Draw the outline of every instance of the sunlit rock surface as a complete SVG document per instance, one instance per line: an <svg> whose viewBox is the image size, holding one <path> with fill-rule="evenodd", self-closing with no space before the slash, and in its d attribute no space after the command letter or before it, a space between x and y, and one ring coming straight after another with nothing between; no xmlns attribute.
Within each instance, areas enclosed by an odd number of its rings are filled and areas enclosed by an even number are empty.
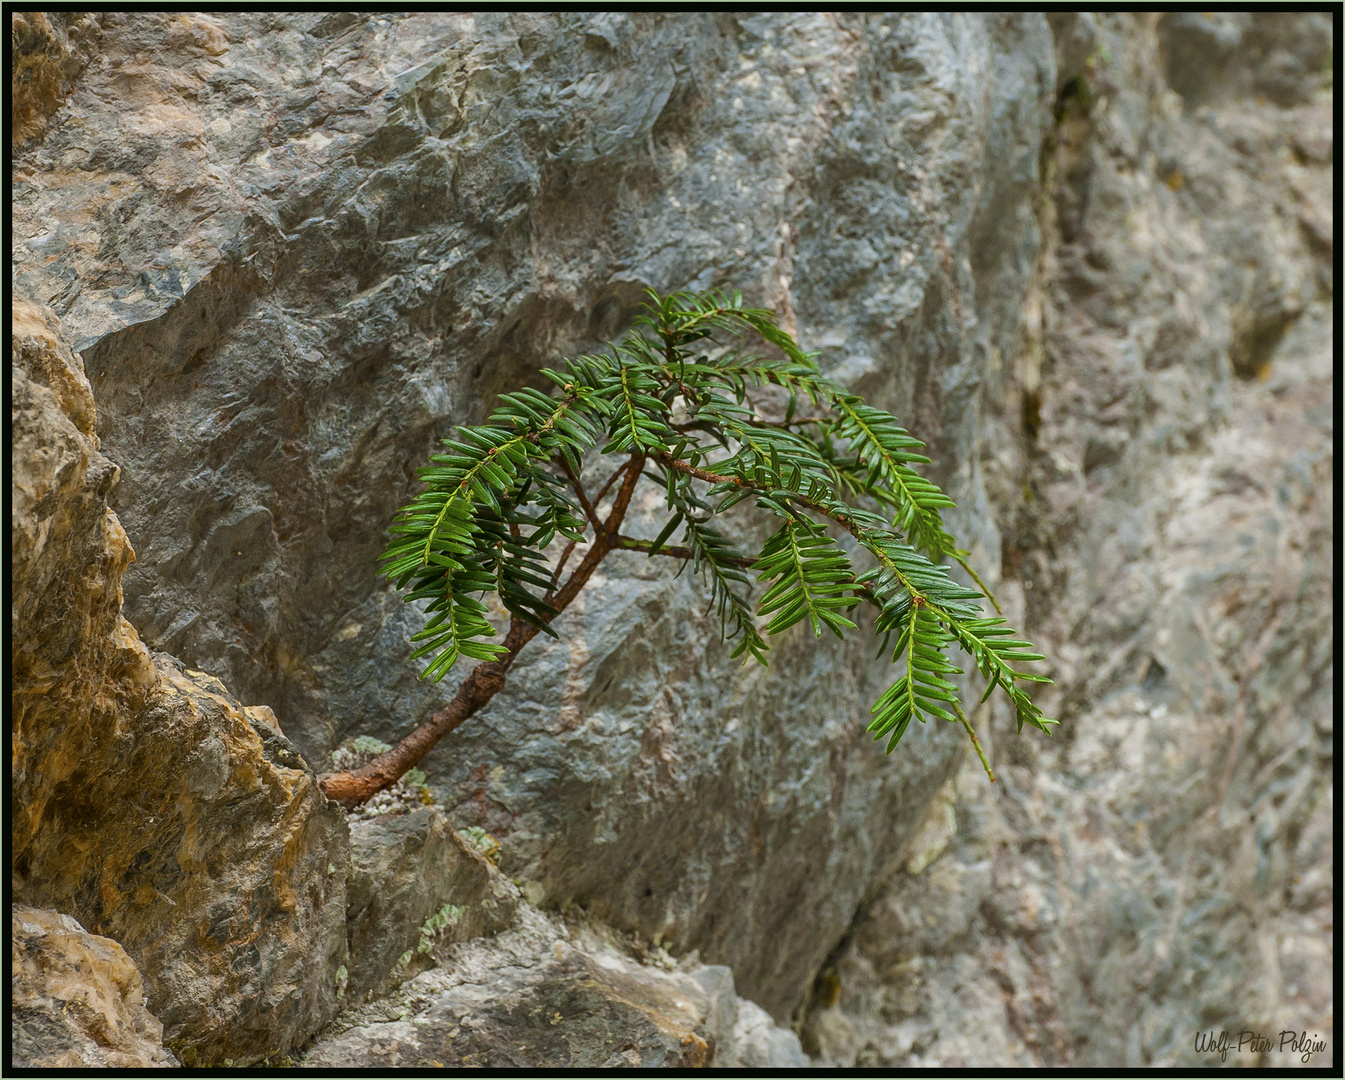
<svg viewBox="0 0 1345 1080"><path fill-rule="evenodd" d="M244 708L212 676L184 669L172 656L150 654L121 613L121 573L135 555L106 499L118 470L99 450L83 369L51 310L15 301L12 328L12 491L11 880L15 901L56 911L124 949L145 981L147 1007L163 1024L163 1039L187 1065L252 1060L303 1041L336 1013L335 971L345 955L345 887L348 835L344 814L320 796L315 779L266 707Z"/></svg>
<svg viewBox="0 0 1345 1080"><path fill-rule="evenodd" d="M11 1067L21 1068L170 1068L178 1063L162 1046L162 1024L145 1008L142 979L133 962L116 942L86 933L74 919L57 913L14 904L11 910Z"/></svg>

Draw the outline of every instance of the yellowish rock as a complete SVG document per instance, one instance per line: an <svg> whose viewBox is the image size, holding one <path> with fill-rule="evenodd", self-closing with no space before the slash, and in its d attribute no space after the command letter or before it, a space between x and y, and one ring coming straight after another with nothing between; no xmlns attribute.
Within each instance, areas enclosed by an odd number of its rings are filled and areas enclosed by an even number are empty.
<svg viewBox="0 0 1345 1080"><path fill-rule="evenodd" d="M12 642L11 739L13 892L19 902L68 913L91 931L118 941L143 975L149 1008L163 1020L165 1039L186 1065L243 1064L301 1044L337 1011L336 971L345 960L345 879L349 858L345 815L322 797L310 771L267 707L244 708L216 678L184 669L172 656L151 655L121 612L121 576L135 555L107 500L119 471L96 447L92 401L80 358L63 338L54 312L34 304L15 302L12 347Z"/></svg>
<svg viewBox="0 0 1345 1080"><path fill-rule="evenodd" d="M134 963L115 941L89 934L70 916L15 904L11 910L12 1067L33 1068L169 1068L178 1063L162 1046L162 1024L145 1008L142 978Z"/></svg>

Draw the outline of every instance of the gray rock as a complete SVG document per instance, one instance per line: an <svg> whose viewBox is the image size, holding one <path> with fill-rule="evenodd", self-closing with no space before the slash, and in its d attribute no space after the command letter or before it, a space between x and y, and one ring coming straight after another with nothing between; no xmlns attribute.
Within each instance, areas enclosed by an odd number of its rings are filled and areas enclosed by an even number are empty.
<svg viewBox="0 0 1345 1080"><path fill-rule="evenodd" d="M1182 12L1166 16L1159 25L1159 35L1166 54L1165 76L1170 86L1192 106L1221 103L1260 95L1280 106L1292 106L1311 101L1331 67L1332 20L1328 13L1299 14L1289 19L1281 12L1268 11L1253 13Z"/></svg>
<svg viewBox="0 0 1345 1080"><path fill-rule="evenodd" d="M175 1068L179 1062L162 1046L162 1024L145 1008L143 984L137 968L117 942L89 934L73 919L58 912L11 905L11 1066L15 1068Z"/></svg>
<svg viewBox="0 0 1345 1080"><path fill-rule="evenodd" d="M764 1009L750 1001L739 1001L737 1019L733 1029L733 1051L723 1063L724 1067L748 1068L752 1069L805 1068L812 1063L801 1048L798 1036L792 1030L779 1028Z"/></svg>
<svg viewBox="0 0 1345 1080"><path fill-rule="evenodd" d="M78 76L89 61L101 30L93 12L19 12L12 15L10 26L11 52L11 139L16 146L41 135L50 116L60 108Z"/></svg>
<svg viewBox="0 0 1345 1080"><path fill-rule="evenodd" d="M518 891L485 857L459 837L442 813L429 806L406 813L384 815L351 823L351 867L346 889L346 928L348 947L346 998L357 1002L397 969L412 970L412 963L438 938L454 942L497 932L513 922L519 898Z"/></svg>
<svg viewBox="0 0 1345 1080"><path fill-rule="evenodd" d="M1241 52L1181 55L1184 104L1172 96L1178 56L1153 50L1152 25L1129 17L1060 18L1061 75L1068 80L1053 148L1046 260L1028 312L1041 331L989 399L1006 401L984 432L993 454L987 485L999 507L1026 483L1034 499L1005 529L1003 598L1056 663L1048 704L1065 723L1051 744L1016 739L1010 716L984 718L1000 782L991 788L970 768L948 788L949 830L930 817L931 857L910 862L866 908L816 991L803 1044L841 1066L1190 1067L1220 1063L1194 1047L1199 1030L1270 1034L1275 1050L1230 1052L1229 1065L1303 1064L1278 1048L1280 1031L1308 1032L1328 1044L1309 1064L1333 1063L1332 767L1332 326L1329 252L1310 222L1330 221L1331 168L1320 148L1333 107L1329 90L1260 102L1262 72ZM1300 69L1318 71L1322 30L1315 16L1222 16L1278 41L1301 41ZM1196 14L1164 17L1156 29L1168 39L1217 22ZM1209 85L1212 105L1184 87Z"/></svg>
<svg viewBox="0 0 1345 1080"><path fill-rule="evenodd" d="M298 1064L316 1068L425 1067L545 1068L584 1067L803 1067L809 1064L792 1032L779 1030L760 1007L736 997L730 971L693 963L676 968L665 952L645 953L647 964L637 961L610 930L592 921L562 921L524 904L517 925L495 937L454 944L443 938L433 948L438 965L396 988L391 995L343 1012Z"/></svg>
<svg viewBox="0 0 1345 1080"><path fill-rule="evenodd" d="M374 576L387 525L437 436L484 415L497 391L528 381L559 354L587 349L627 328L646 287L726 285L775 308L830 371L899 413L933 446L937 474L962 505L952 523L983 565L1001 548L980 478L978 387L996 358L1012 354L1040 239L1033 207L1055 73L1048 27L1038 15L800 14L156 14L101 14L98 52L15 173L15 283L28 294L62 304L92 377L106 453L125 470L114 503L139 551L125 582L127 615L147 641L271 708L306 760L318 761L352 733L394 741L437 708L454 684L425 685L404 657L422 618ZM741 988L782 1021L804 1003L814 974L964 751L957 730L919 730L890 761L863 734L869 706L892 676L867 645L781 640L770 671L742 671L726 656L700 586L623 552L564 622L564 642L529 646L503 694L424 762L435 797L461 823L501 837L506 874L535 882L547 902L580 901L616 924L732 967ZM651 492L637 499L636 530L656 530Z"/></svg>
<svg viewBox="0 0 1345 1080"><path fill-rule="evenodd" d="M432 796L457 821L501 838L503 869L537 902L572 902L683 957L695 950L779 1021L803 1020L804 1044L826 1063L866 1065L1189 1065L1196 1028L1330 1031L1332 984L1331 355L1334 229L1331 26L1317 13L983 15L978 13L133 14L15 23L19 148L12 173L14 285L64 318L88 367L30 311L15 346L15 737L14 849L19 880L31 874L24 845L52 839L41 873L65 890L47 903L103 930L91 906L125 866L76 895L91 858L75 830L82 753L164 686L188 735L166 770L195 807L230 805L219 748L297 775L357 733L395 741L455 689L423 685L404 658L422 618L374 577L385 529L434 441L561 353L588 349L628 327L644 287L727 285L776 310L833 375L899 414L932 445L933 473L960 503L951 521L1018 624L1051 655L1056 684L1041 700L1063 723L1056 741L1018 738L997 705L976 715L1000 783L961 772L961 735L921 729L885 760L862 733L868 705L892 672L862 649L787 637L765 673L729 663L696 584L632 555L617 555L563 622L564 641L530 645L501 696L425 760ZM598 945L543 960L513 930L418 974L360 1022L323 1036L334 1060L440 1060L455 1029L483 1060L507 1061L506 1032L525 1029L532 1060L607 1063L590 1025L615 1023L641 1060L677 1061L729 1039L767 1061L792 1053L714 974L687 975L645 1012L592 972ZM278 920L334 946L311 962L273 1025L236 1030L272 1052L331 1015L343 938L333 889ZM214 851L206 865L271 866L260 832ZM536 1031L525 1010L564 1000L585 1021ZM293 795L318 834L312 854L339 847L311 793ZM207 675L156 668L135 632ZM127 624L115 589L131 555L108 498L140 551L125 577ZM120 698L74 676L116 670ZM211 677L280 718L242 710ZM652 492L631 526L653 535ZM125 937L152 990L159 970ZM498 1009L469 995L473 984L500 990Z"/></svg>

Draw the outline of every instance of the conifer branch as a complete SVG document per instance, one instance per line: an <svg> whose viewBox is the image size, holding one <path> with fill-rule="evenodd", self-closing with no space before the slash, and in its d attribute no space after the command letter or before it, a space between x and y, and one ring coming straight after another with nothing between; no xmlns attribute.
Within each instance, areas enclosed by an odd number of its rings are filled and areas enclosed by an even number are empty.
<svg viewBox="0 0 1345 1080"><path fill-rule="evenodd" d="M624 462L617 467L604 483L593 500L594 507L601 505L602 500L610 489L612 485L618 477L622 475L626 468L626 463Z"/></svg>
<svg viewBox="0 0 1345 1080"><path fill-rule="evenodd" d="M733 654L766 663L766 635L780 634L805 619L815 634L858 630L845 613L863 601L878 611L873 627L903 672L873 706L869 731L893 752L912 719L934 718L961 724L992 781L991 767L962 707L948 648L956 645L972 658L992 694L998 687L1014 704L1020 731L1026 723L1048 733L1051 725L1020 684L1051 681L1016 666L1044 659L999 618L984 618L979 602L995 602L940 518L953 501L918 472L923 444L887 415L827 379L767 310L745 308L738 293L653 293L632 334L601 354L573 358L542 374L561 389L555 399L532 388L505 394L485 425L459 428L420 475L426 487L397 514L381 569L409 599L425 603L426 625L414 635L413 659L427 659L423 676L437 682L464 656L479 661L448 704L380 757L355 772L322 775L320 785L330 798L353 807L398 779L447 734L490 702L524 647L563 614L612 550L679 559L705 582L725 640L736 639ZM778 525L757 556L741 553L712 523L717 515L749 498ZM641 478L664 488L669 517L653 542L620 532ZM790 396L783 420L764 420L747 397L747 388L770 384ZM591 500L581 480L586 455L620 455L620 464ZM876 565L860 574L827 530L832 524L845 530ZM496 593L510 620L502 644L485 640L497 634L479 597ZM953 582L944 558L961 565L981 591ZM767 356L733 350L743 337L767 346ZM566 541L553 566L547 553L558 536ZM673 421L673 405L680 397L690 419ZM765 589L754 605L751 571ZM587 545L576 567L564 576L579 545ZM605 519L600 506L616 485ZM805 397L815 409L795 415Z"/></svg>

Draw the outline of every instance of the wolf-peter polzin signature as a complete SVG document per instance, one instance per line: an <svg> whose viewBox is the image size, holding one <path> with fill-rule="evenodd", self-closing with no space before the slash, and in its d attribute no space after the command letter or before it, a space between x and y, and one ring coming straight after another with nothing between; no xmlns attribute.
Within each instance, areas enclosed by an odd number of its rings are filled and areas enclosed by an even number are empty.
<svg viewBox="0 0 1345 1080"><path fill-rule="evenodd" d="M1239 1031L1235 1037L1225 1030L1217 1033L1212 1030L1197 1033L1193 1044L1197 1054L1219 1054L1222 1061L1226 1061L1228 1052L1257 1054L1278 1052L1299 1055L1303 1063L1308 1063L1313 1055L1323 1052L1326 1045L1324 1038L1308 1031L1285 1030L1278 1033L1278 1037L1250 1030Z"/></svg>

